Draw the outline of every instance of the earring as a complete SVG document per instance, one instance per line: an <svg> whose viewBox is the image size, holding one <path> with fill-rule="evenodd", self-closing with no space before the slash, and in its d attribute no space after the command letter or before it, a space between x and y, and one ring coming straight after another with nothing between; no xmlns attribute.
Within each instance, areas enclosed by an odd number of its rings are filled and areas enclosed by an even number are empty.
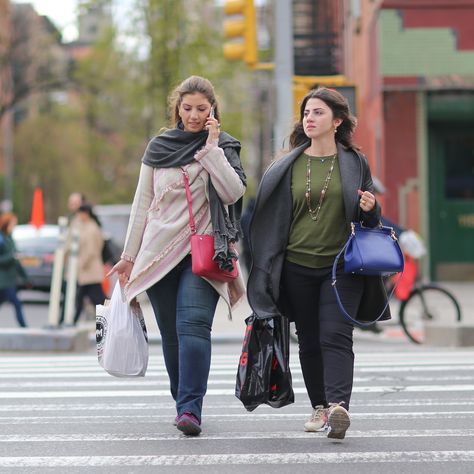
<svg viewBox="0 0 474 474"><path fill-rule="evenodd" d="M334 132L336 135L337 131L337 127L334 127Z"/></svg>

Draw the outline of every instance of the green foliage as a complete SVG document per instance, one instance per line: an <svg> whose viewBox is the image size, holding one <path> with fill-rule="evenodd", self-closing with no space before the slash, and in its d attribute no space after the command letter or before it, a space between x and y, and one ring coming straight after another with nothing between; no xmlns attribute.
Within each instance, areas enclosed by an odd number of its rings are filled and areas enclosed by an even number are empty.
<svg viewBox="0 0 474 474"><path fill-rule="evenodd" d="M245 138L254 139L252 116L255 99L252 89L253 74L242 65L226 63L222 53L221 18L213 0L135 0L132 5L130 32L119 31L113 24L91 48L89 54L75 62L71 74L71 85L66 103L52 103L38 115L32 115L17 128L15 140L15 208L23 221L29 218L33 188L37 185L43 186L47 219L51 223L66 210L67 195L75 191L83 192L92 203L128 203L132 200L138 177L141 157L148 140L163 128L170 125L167 104L168 95L183 79L193 74L205 76L213 82L220 101L223 128L243 142L244 160L250 161L246 155Z"/></svg>

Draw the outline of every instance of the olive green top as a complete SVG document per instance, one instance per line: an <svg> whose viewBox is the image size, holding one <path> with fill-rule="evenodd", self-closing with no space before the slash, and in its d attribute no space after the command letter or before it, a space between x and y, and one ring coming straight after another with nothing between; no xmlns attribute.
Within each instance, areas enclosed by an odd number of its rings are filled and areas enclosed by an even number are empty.
<svg viewBox="0 0 474 474"><path fill-rule="evenodd" d="M293 263L312 268L320 268L332 266L335 257L342 247L347 239L349 228L346 222L342 188L338 159L336 156L335 164L317 221L312 220L306 200L307 160L311 159L311 208L315 210L317 208L322 188L331 165L333 155L326 157L313 157L304 153L295 160L292 169L292 179L291 183L293 206L293 213L286 258Z"/></svg>

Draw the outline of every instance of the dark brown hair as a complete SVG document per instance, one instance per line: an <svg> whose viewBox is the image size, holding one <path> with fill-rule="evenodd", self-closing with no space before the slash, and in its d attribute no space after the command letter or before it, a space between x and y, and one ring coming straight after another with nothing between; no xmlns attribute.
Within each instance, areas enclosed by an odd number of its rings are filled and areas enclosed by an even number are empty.
<svg viewBox="0 0 474 474"><path fill-rule="evenodd" d="M302 122L303 122L304 113L308 100L312 98L317 98L323 101L332 111L334 117L342 120L341 124L337 127L337 131L335 135L336 142L339 142L347 148L358 148L352 143L352 138L356 123L356 118L351 114L348 101L343 95L336 90L324 87L320 87L310 91L304 98L301 104L299 120L295 125L290 137L290 149L293 149L310 140L305 133Z"/></svg>
<svg viewBox="0 0 474 474"><path fill-rule="evenodd" d="M209 80L199 76L191 76L186 79L178 86L175 89L171 95L170 94L169 104L173 126L179 123L180 119L179 114L179 108L185 95L199 93L203 94L214 108L214 115L217 120L220 121L219 108L213 85Z"/></svg>

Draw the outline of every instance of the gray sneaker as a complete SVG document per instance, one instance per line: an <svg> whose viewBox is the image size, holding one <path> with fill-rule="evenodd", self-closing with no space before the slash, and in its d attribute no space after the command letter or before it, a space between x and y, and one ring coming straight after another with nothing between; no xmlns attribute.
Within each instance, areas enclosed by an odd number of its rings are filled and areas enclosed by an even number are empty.
<svg viewBox="0 0 474 474"><path fill-rule="evenodd" d="M328 418L328 422L329 428L328 432L327 437L333 439L345 439L345 434L350 425L350 417L348 411L340 405L345 402L341 402L337 404L330 403Z"/></svg>
<svg viewBox="0 0 474 474"><path fill-rule="evenodd" d="M314 407L312 414L309 420L305 423L304 428L306 432L317 432L325 430L327 426L328 416L328 408L326 408L322 405L317 405L319 406Z"/></svg>

